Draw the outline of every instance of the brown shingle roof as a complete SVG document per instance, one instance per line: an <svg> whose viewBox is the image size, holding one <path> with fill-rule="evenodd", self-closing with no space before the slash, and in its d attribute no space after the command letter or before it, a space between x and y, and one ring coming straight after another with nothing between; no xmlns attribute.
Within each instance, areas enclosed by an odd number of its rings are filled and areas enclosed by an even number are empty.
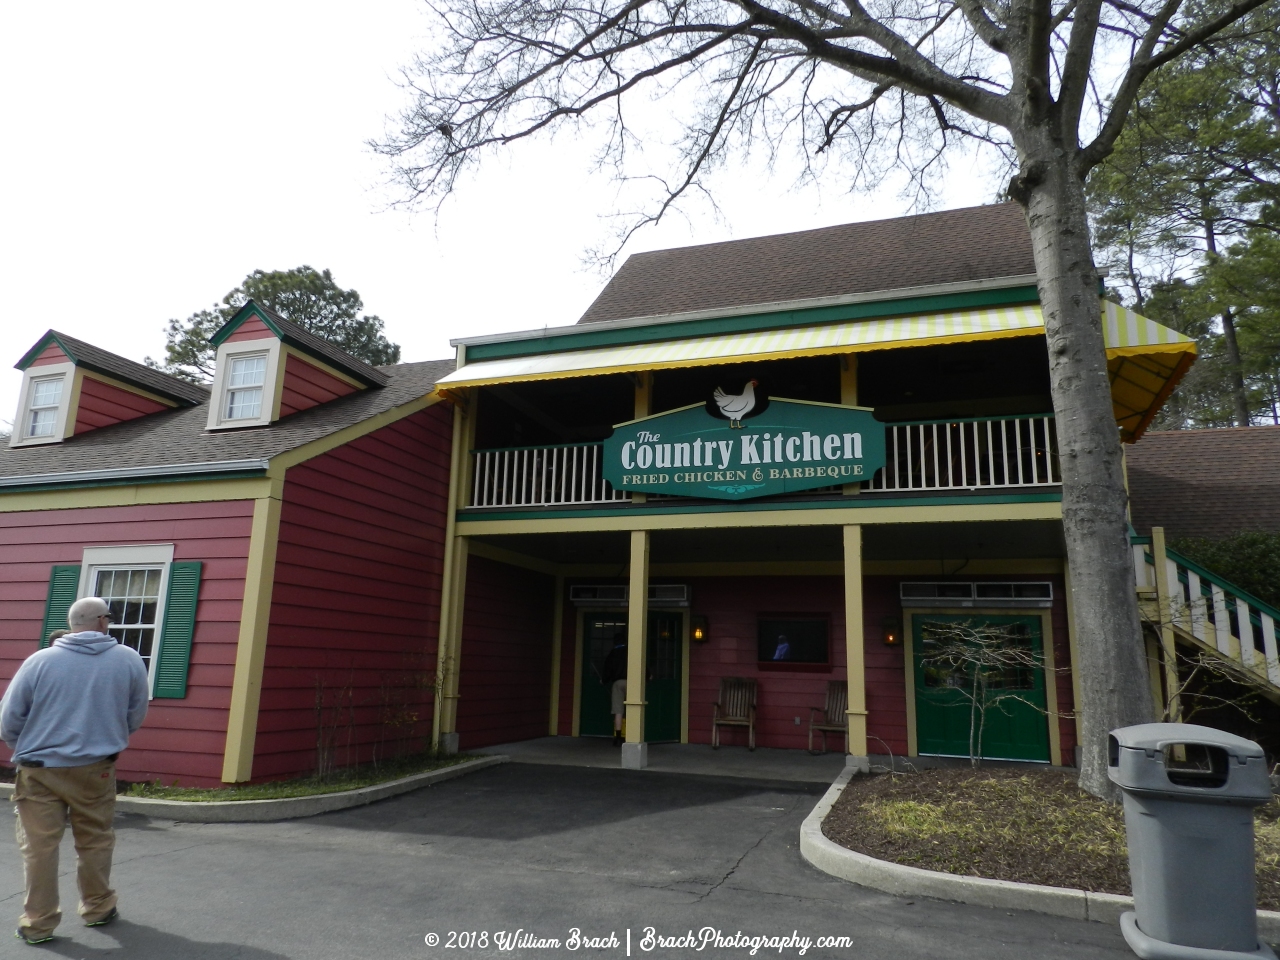
<svg viewBox="0 0 1280 960"><path fill-rule="evenodd" d="M278 326L284 341L350 374L362 382L375 387L383 386L389 381L385 373L348 353L329 341L314 334L302 327L287 320L263 305L250 299L249 303L261 310Z"/></svg>
<svg viewBox="0 0 1280 960"><path fill-rule="evenodd" d="M0 446L0 479L71 472L262 459L269 459L430 393L438 379L454 369L454 359L394 365L379 369L388 381L383 389L360 391L284 418L268 426L216 431L206 431L208 409L200 406L167 411L84 433L56 444L12 448Z"/></svg>
<svg viewBox="0 0 1280 960"><path fill-rule="evenodd" d="M740 240L631 255L581 318L582 323L766 304L955 282L1035 274L1030 234L1021 207L1006 203Z"/></svg>
<svg viewBox="0 0 1280 960"><path fill-rule="evenodd" d="M1280 533L1280 425L1237 428L1150 432L1126 451L1133 525L1141 535L1148 535L1152 526L1163 526L1169 538L1194 537L1221 538L1247 529Z"/></svg>
<svg viewBox="0 0 1280 960"><path fill-rule="evenodd" d="M207 402L209 397L209 388L185 381L54 330L49 330L37 345L54 336L76 364L85 368L106 374L122 381L183 404L201 404Z"/></svg>

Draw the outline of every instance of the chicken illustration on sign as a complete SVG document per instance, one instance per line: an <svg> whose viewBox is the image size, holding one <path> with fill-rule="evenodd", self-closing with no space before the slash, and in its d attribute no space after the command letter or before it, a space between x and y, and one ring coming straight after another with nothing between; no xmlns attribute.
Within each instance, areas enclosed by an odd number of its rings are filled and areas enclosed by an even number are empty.
<svg viewBox="0 0 1280 960"><path fill-rule="evenodd" d="M741 395L731 397L718 387L709 404L697 404L616 426L611 437L604 442L603 476L614 488L682 496L737 500L866 481L885 463L885 429L868 408L773 398L758 402L755 380L748 382Z"/></svg>
<svg viewBox="0 0 1280 960"><path fill-rule="evenodd" d="M713 394L714 401L721 413L730 420L730 429L742 429L742 418L750 414L757 404L754 391L759 384L757 380L753 379L748 381L740 395L734 395L726 394L722 388L717 387Z"/></svg>

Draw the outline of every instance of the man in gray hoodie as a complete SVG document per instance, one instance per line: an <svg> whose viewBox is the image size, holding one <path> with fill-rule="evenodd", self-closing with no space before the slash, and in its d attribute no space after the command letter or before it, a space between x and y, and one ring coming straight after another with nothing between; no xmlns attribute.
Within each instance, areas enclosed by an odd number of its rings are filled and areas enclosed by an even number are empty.
<svg viewBox="0 0 1280 960"><path fill-rule="evenodd" d="M91 596L73 603L67 616L72 632L26 658L0 701L0 738L13 750L17 773L13 798L18 812L17 840L24 859L26 898L16 937L32 944L50 941L61 918L57 877L59 845L69 818L78 858L79 913L87 926L105 925L117 917L116 893L109 885L114 842L115 760L146 717L149 688L147 670L139 654L106 633L111 620L107 603Z"/></svg>

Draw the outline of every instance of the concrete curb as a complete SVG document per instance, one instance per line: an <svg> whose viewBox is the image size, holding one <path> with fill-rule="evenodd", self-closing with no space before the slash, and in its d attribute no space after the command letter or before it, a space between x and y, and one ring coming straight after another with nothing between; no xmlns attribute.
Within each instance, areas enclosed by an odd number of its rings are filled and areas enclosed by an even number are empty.
<svg viewBox="0 0 1280 960"><path fill-rule="evenodd" d="M898 896L921 896L995 908L1026 910L1075 919L1118 924L1120 914L1133 908L1132 897L1040 885L963 876L911 867L877 859L848 849L826 838L821 829L822 823L855 771L846 768L801 825L800 848L803 858L819 870L841 879ZM1259 938L1270 943L1280 941L1280 912L1258 910Z"/></svg>
<svg viewBox="0 0 1280 960"><path fill-rule="evenodd" d="M362 806L509 761L509 757L501 755L481 758L355 790L292 798L234 801L191 802L120 796L116 803L116 812L135 813L169 821L201 823L269 822L300 818ZM12 800L13 785L3 783L5 800Z"/></svg>

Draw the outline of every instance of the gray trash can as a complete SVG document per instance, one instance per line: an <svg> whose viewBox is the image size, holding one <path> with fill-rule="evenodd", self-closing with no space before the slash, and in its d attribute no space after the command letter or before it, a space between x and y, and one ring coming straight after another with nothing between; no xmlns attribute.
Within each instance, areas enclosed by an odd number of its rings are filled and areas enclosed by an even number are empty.
<svg viewBox="0 0 1280 960"><path fill-rule="evenodd" d="M1264 752L1257 743L1210 728L1186 724L1154 723L1118 729L1110 734L1109 777L1122 788L1135 911L1121 916L1121 927L1127 943L1142 960L1197 960L1276 957L1257 937L1253 808L1271 800L1271 792Z"/></svg>

